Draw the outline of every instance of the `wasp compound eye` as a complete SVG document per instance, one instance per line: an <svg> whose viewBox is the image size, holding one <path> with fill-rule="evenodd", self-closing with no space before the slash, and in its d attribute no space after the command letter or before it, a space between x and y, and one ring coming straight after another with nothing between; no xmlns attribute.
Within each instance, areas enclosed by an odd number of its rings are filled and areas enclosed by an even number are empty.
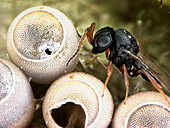
<svg viewBox="0 0 170 128"><path fill-rule="evenodd" d="M91 128L107 128L110 123L112 117L114 105L113 107L113 101L110 93L108 89L107 88L104 97L101 97L102 91L104 84L99 80L93 76L83 73L77 72L73 72L75 73L70 73L65 75L54 81L48 90L45 96L43 103L43 114L47 127L51 128L58 127L67 127L82 128L86 127Z"/></svg>
<svg viewBox="0 0 170 128"><path fill-rule="evenodd" d="M23 70L26 75L32 78L32 81L42 84L48 84L55 80L58 77L66 73L67 72L71 72L75 67L78 61L77 54L76 54L67 67L67 63L72 56L76 51L78 47L78 38L76 30L71 22L64 14L57 10L52 8L43 6L38 7L34 7L24 11L15 18L11 24L8 31L7 38L7 50L10 58L17 66Z"/></svg>
<svg viewBox="0 0 170 128"><path fill-rule="evenodd" d="M124 128L145 127L159 127L164 128L170 126L170 121L169 123L170 117L170 111L169 104L164 100L162 100L162 96L160 93L156 92L141 92L131 96L127 99L127 104L121 103L119 107L117 109L113 120L113 124L112 127L117 128Z"/></svg>
<svg viewBox="0 0 170 128"><path fill-rule="evenodd" d="M103 28L97 31L94 37L94 39L92 43L93 46L92 53L96 54L101 53L105 51L113 44L114 38L114 32L113 28L108 27L104 27L106 28Z"/></svg>
<svg viewBox="0 0 170 128"><path fill-rule="evenodd" d="M34 115L35 106L35 102L32 90L28 80L21 70L13 64L10 62L6 60L0 58L0 128L23 128L28 127Z"/></svg>

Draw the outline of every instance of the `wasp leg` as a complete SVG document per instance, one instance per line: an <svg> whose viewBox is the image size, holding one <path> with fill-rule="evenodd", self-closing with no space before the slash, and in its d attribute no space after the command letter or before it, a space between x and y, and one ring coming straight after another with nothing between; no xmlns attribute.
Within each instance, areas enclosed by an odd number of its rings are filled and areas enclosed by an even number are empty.
<svg viewBox="0 0 170 128"><path fill-rule="evenodd" d="M109 55L110 49L108 48L105 52L107 60L109 60Z"/></svg>
<svg viewBox="0 0 170 128"><path fill-rule="evenodd" d="M95 59L93 59L89 62L85 64L87 65L93 62L97 59L98 55L95 57L93 58Z"/></svg>
<svg viewBox="0 0 170 128"><path fill-rule="evenodd" d="M139 75L140 73L141 75L142 70L140 68L139 70L135 70L131 72L134 73L129 75L132 77L134 77Z"/></svg>
<svg viewBox="0 0 170 128"><path fill-rule="evenodd" d="M164 98L168 103L170 106L170 103L168 99L161 88L161 87L156 81L148 72L143 69L142 70L146 75L154 86L162 95Z"/></svg>
<svg viewBox="0 0 170 128"><path fill-rule="evenodd" d="M87 65L93 62L97 59L98 55L94 57L93 55L94 58L89 62L85 64ZM90 56L94 54L91 52L88 54L82 54L82 56Z"/></svg>
<svg viewBox="0 0 170 128"><path fill-rule="evenodd" d="M105 81L104 88L103 87L102 98L104 96L104 92L105 90L110 77L113 71L113 65L112 61L109 61L109 64L107 73L107 77Z"/></svg>
<svg viewBox="0 0 170 128"><path fill-rule="evenodd" d="M109 56L110 49L107 49L105 52L107 60L109 60L108 54ZM97 59L98 55L96 56L95 56L93 60L92 60L85 65L87 65L93 62ZM83 55L84 56L89 56L93 54L93 53L89 52L91 53Z"/></svg>
<svg viewBox="0 0 170 128"><path fill-rule="evenodd" d="M129 82L127 70L125 64L123 64L121 68L121 72L124 74L126 87L126 93L124 101L124 103L125 105L127 100L129 89Z"/></svg>
<svg viewBox="0 0 170 128"><path fill-rule="evenodd" d="M170 103L167 98L163 91L162 91L161 87L156 81L148 72L143 69L139 69L139 70L134 71L132 75L129 76L133 77L138 75L142 73L140 72L144 72L144 73L148 78L148 79L153 85L162 95L164 98L168 103L169 105ZM146 80L147 80L147 79L146 78Z"/></svg>

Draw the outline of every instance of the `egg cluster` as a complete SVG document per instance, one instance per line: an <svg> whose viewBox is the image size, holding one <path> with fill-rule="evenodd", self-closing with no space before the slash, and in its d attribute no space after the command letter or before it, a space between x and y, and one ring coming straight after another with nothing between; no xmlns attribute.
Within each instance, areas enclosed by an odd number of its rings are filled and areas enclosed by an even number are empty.
<svg viewBox="0 0 170 128"><path fill-rule="evenodd" d="M30 85L30 81L43 85L44 84L51 84L51 85L46 94L44 99L42 108L45 121L47 126L52 128L53 127L105 127L109 125L113 112L113 101L110 92L106 89L106 94L102 99L101 92L103 86L102 82L93 76L83 73L77 72L71 73L77 65L79 52L77 50L79 47L79 42L77 32L75 28L71 22L64 14L57 10L46 6L40 6L27 9L16 17L11 24L8 30L7 37L7 50L10 58L14 64L3 59L0 59L0 66L3 70L0 72L1 80L0 96L2 104L0 107L0 127L28 127L33 117L37 100L35 99ZM105 120L102 120L104 116Z"/></svg>
<svg viewBox="0 0 170 128"><path fill-rule="evenodd" d="M113 117L114 103L111 94L107 88L106 88L104 96L102 98L102 92L104 85L100 80L93 76L82 72L75 72L71 73L75 68L78 62L79 50L80 46L77 32L71 21L61 12L50 7L42 6L38 6L26 10L17 16L10 25L7 35L7 44L6 44L9 57L13 63L0 58L0 128L25 128L29 126L33 118L36 107L36 100L30 85L30 81L43 85L44 84L49 84L51 85L47 91L43 101L42 109L45 122L48 128L59 128L63 127L70 128L81 128L85 127L92 128L106 128L110 126L115 128L132 127L149 127L154 126L165 127L170 126L169 122L170 116L170 110L166 101L162 100L161 94L154 92L140 93L128 98L126 106L122 101L115 114ZM110 123L112 119L112 124Z"/></svg>

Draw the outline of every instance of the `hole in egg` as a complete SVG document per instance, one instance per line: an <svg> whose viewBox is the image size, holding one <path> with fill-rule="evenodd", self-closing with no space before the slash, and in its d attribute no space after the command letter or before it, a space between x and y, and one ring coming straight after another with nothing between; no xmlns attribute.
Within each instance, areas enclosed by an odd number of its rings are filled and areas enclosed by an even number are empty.
<svg viewBox="0 0 170 128"><path fill-rule="evenodd" d="M47 48L45 51L46 54L51 55L52 51L51 51Z"/></svg>
<svg viewBox="0 0 170 128"><path fill-rule="evenodd" d="M62 127L71 128L84 128L85 126L85 113L82 107L80 106L82 105L78 105L71 102L67 102L67 103L63 105L59 108L55 108L51 110L51 115L53 119L56 123L58 125Z"/></svg>

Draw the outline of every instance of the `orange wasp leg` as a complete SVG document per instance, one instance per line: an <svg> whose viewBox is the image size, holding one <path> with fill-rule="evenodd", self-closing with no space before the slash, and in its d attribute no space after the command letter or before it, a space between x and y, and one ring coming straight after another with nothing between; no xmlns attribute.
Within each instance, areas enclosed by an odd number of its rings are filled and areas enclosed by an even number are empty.
<svg viewBox="0 0 170 128"><path fill-rule="evenodd" d="M93 59L89 62L85 64L87 65L93 62L97 59L98 55L95 57L93 58L95 59Z"/></svg>
<svg viewBox="0 0 170 128"><path fill-rule="evenodd" d="M108 57L110 49L107 49L105 52L107 60L109 60L109 57ZM87 65L93 62L97 59L98 55L95 57L93 57L95 58L86 64ZM93 54L93 53L90 52L89 54L85 54L84 56L89 56Z"/></svg>
<svg viewBox="0 0 170 128"><path fill-rule="evenodd" d="M109 60L109 56L110 48L108 48L105 52L107 60Z"/></svg>
<svg viewBox="0 0 170 128"><path fill-rule="evenodd" d="M149 73L143 69L142 70L147 76L156 89L159 91L168 103L170 106L170 103L168 99L161 88L161 87Z"/></svg>
<svg viewBox="0 0 170 128"><path fill-rule="evenodd" d="M104 92L105 90L110 77L113 71L113 65L112 61L109 61L109 64L107 73L107 77L105 81L104 88L103 87L102 98L104 96Z"/></svg>
<svg viewBox="0 0 170 128"><path fill-rule="evenodd" d="M124 74L126 87L126 93L124 101L124 104L126 104L127 99L129 91L129 82L127 70L125 64L123 64L121 68L121 72Z"/></svg>

